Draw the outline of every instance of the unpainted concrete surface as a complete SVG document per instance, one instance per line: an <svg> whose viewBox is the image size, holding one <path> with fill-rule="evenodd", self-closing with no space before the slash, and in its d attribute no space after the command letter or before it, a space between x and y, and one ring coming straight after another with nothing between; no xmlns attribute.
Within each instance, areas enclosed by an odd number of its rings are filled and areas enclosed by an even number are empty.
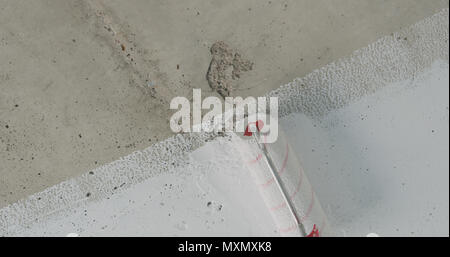
<svg viewBox="0 0 450 257"><path fill-rule="evenodd" d="M242 74L234 86L234 95L261 95L330 62L342 57L382 36L409 25L448 6L447 0L397 0L393 1L369 0L309 1L161 1L40 0L27 1L0 0L0 207L137 150L148 146L171 135L168 123L170 116L169 103L173 96L191 96L193 88L201 88L203 95L217 94L210 89L205 75L211 60L210 47L214 42L223 41L241 53L254 64L253 69Z"/></svg>

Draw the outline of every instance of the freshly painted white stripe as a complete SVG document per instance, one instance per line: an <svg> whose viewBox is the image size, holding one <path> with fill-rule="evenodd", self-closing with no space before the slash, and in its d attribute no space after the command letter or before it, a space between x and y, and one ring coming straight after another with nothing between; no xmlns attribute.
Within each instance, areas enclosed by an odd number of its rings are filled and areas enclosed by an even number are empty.
<svg viewBox="0 0 450 257"><path fill-rule="evenodd" d="M331 225L337 235L362 236L372 232L385 236L449 236L449 230L449 65L447 61L437 60L432 66L406 80L392 84L341 109L332 111L319 119L312 119L303 114L296 113L289 115L281 120L281 126L284 127L294 150L300 158L306 174L314 188Z"/></svg>

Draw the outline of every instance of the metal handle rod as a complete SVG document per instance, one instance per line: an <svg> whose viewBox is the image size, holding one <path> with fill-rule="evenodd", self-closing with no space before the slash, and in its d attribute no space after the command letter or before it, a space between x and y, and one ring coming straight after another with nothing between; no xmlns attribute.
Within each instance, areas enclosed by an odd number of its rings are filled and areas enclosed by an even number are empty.
<svg viewBox="0 0 450 257"><path fill-rule="evenodd" d="M265 144L261 144L258 139L256 135L256 134L260 134L258 133L253 133L254 137L257 143L257 144L262 151L264 155L266 161L269 167L274 178L274 180L282 195L287 204L287 206L289 210L297 224L299 228L299 229L303 236L307 236L307 234L304 226L300 221L296 212L294 208L294 205L292 201L288 196L287 190L279 174L278 173L273 161L269 154Z"/></svg>

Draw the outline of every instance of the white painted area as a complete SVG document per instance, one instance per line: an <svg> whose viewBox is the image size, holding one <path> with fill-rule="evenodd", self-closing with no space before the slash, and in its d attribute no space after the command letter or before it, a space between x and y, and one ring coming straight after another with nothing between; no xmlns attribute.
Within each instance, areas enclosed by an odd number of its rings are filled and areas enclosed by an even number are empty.
<svg viewBox="0 0 450 257"><path fill-rule="evenodd" d="M302 162L304 168L337 235L358 236L365 235L373 231L384 236L449 236L449 67L447 62L437 61L431 67L414 78L393 84L344 108L332 112L322 118L314 120L300 114L293 114L282 120L282 126L286 129L292 145Z"/></svg>
<svg viewBox="0 0 450 257"><path fill-rule="evenodd" d="M265 236L276 235L276 227L255 186L248 171L235 150L230 138L220 138L191 153L187 159L187 165L174 170L174 174L165 174L154 177L102 200L91 202L84 206L68 210L56 215L51 215L41 222L36 223L20 233L21 236L62 236L73 233L83 236L198 236L206 235L215 236Z"/></svg>

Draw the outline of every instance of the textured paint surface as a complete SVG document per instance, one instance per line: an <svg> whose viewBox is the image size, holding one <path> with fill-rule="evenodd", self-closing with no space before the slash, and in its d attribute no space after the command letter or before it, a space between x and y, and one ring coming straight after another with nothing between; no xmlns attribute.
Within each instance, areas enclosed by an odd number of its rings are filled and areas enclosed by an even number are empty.
<svg viewBox="0 0 450 257"><path fill-rule="evenodd" d="M376 93L346 107L332 112L320 119L313 120L301 114L292 114L282 120L282 127L286 128L291 140L291 144L302 161L305 172L316 190L319 199L337 235L362 236L373 232L381 236L449 236L449 230L449 85L449 64L444 61L437 61L429 68L410 79L390 85Z"/></svg>
<svg viewBox="0 0 450 257"><path fill-rule="evenodd" d="M126 190L121 190L104 199L96 201L64 211L56 215L51 215L27 228L16 231L10 235L44 236L64 236L70 233L76 233L80 236L162 236L187 235L192 236L213 235L239 235L243 236L276 235L276 228L251 178L248 170L244 168L243 163L230 138L221 138L194 151L185 158L185 164L172 170L171 174L162 174L153 178L137 184Z"/></svg>

